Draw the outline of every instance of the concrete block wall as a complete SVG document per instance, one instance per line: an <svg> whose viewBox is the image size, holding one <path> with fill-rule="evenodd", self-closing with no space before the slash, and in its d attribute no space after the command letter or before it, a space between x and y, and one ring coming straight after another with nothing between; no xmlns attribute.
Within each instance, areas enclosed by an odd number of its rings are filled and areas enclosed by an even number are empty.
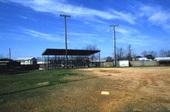
<svg viewBox="0 0 170 112"><path fill-rule="evenodd" d="M100 65L100 67L113 67L113 62L101 62Z"/></svg>
<svg viewBox="0 0 170 112"><path fill-rule="evenodd" d="M158 62L156 61L130 61L130 66L138 67L143 66L158 66Z"/></svg>

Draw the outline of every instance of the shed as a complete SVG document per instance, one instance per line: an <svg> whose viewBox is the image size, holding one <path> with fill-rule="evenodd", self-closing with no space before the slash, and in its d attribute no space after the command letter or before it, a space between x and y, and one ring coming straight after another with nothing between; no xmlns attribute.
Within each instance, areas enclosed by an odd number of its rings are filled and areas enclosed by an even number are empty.
<svg viewBox="0 0 170 112"><path fill-rule="evenodd" d="M118 61L118 66L121 67L129 67L129 60L122 60Z"/></svg>
<svg viewBox="0 0 170 112"><path fill-rule="evenodd" d="M156 57L154 60L158 62L158 65L170 65L170 57Z"/></svg>
<svg viewBox="0 0 170 112"><path fill-rule="evenodd" d="M26 58L19 58L15 60L18 62L20 62L21 65L36 65L37 63L37 59L33 57L30 57Z"/></svg>

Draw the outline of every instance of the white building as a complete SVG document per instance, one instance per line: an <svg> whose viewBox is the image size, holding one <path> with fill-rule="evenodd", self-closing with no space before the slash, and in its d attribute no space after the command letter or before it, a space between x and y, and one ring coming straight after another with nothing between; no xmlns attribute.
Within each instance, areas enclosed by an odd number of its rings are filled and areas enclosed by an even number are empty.
<svg viewBox="0 0 170 112"><path fill-rule="evenodd" d="M41 61L36 63L39 65L39 70L45 70L46 63L47 64L49 64L43 61Z"/></svg>
<svg viewBox="0 0 170 112"><path fill-rule="evenodd" d="M122 60L118 61L118 66L121 67L129 67L129 60Z"/></svg>
<svg viewBox="0 0 170 112"><path fill-rule="evenodd" d="M156 57L154 60L158 62L158 65L163 65L167 66L168 65L169 67L170 63L170 57Z"/></svg>
<svg viewBox="0 0 170 112"><path fill-rule="evenodd" d="M37 63L37 59L33 57L30 57L26 58L19 58L15 60L18 62L20 62L21 65L36 65Z"/></svg>
<svg viewBox="0 0 170 112"><path fill-rule="evenodd" d="M138 58L137 61L152 61L152 59L148 59L145 57L141 57L143 58Z"/></svg>
<svg viewBox="0 0 170 112"><path fill-rule="evenodd" d="M170 61L170 57L157 57L153 60L160 61Z"/></svg>

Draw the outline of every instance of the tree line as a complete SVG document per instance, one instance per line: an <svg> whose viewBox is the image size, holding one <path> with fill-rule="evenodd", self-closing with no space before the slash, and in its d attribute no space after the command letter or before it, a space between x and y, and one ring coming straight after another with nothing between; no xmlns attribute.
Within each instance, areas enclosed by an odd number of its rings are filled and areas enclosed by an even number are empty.
<svg viewBox="0 0 170 112"><path fill-rule="evenodd" d="M132 60L137 58L146 57L147 59L151 59L153 60L157 57L170 57L170 50L160 50L159 52L155 51L142 51L140 55L136 55L131 46L130 44L126 49L121 48L117 48L117 51L116 56L117 54L117 58L118 62L120 60L127 60L132 61ZM107 62L108 61L109 63L109 61L113 61L115 59L111 56L109 56L105 58Z"/></svg>
<svg viewBox="0 0 170 112"><path fill-rule="evenodd" d="M142 50L141 55L136 55L131 45L128 45L128 47L126 49L122 48L121 47L116 49L117 53L116 54L118 62L120 60L127 60L132 61L134 59L142 57L147 57L145 58L150 59L154 60L156 56L157 57L170 57L170 50L160 50L159 52L155 51L143 51ZM85 50L99 50L97 46L95 45L88 45L82 48ZM99 55L98 54L94 54L94 55L89 56L89 59L93 61L94 60L98 59L99 57ZM108 56L105 58L104 59L109 62L109 61L113 61L114 60L113 56Z"/></svg>
<svg viewBox="0 0 170 112"><path fill-rule="evenodd" d="M117 53L116 52L118 62L120 60L127 60L132 61L134 59L142 57L146 57L148 59L155 59L155 57L170 57L170 50L160 50L159 52L155 51L142 51L140 55L136 55L131 46L132 45L128 45L128 47L126 49L122 48L121 47L116 49ZM88 45L86 46L82 49L89 50L98 50L97 46L95 45ZM98 57L98 54L94 54L96 55L91 55L89 58L92 60L98 59L99 55ZM113 56L108 56L103 59L106 59L106 61L112 61L114 60ZM1 54L0 55L0 59L4 58L8 58L6 57ZM42 60L41 57L37 57L38 60Z"/></svg>

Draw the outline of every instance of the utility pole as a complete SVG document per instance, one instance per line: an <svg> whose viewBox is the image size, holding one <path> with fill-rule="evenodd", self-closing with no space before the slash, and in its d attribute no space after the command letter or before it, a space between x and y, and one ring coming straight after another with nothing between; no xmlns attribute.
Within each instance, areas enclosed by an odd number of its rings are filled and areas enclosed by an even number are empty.
<svg viewBox="0 0 170 112"><path fill-rule="evenodd" d="M132 61L132 54L131 45L129 45L128 48L128 53L129 51L128 56L128 60L131 61Z"/></svg>
<svg viewBox="0 0 170 112"><path fill-rule="evenodd" d="M61 17L64 17L65 31L65 46L66 52L65 50L66 56L66 67L68 70L68 59L67 46L67 23L66 18L68 17L72 17L69 15L60 14Z"/></svg>
<svg viewBox="0 0 170 112"><path fill-rule="evenodd" d="M9 48L9 59L11 59L11 48Z"/></svg>
<svg viewBox="0 0 170 112"><path fill-rule="evenodd" d="M116 49L116 34L115 27L120 25L110 25L110 27L113 27L114 35L114 60L115 68L117 66L117 62Z"/></svg>

